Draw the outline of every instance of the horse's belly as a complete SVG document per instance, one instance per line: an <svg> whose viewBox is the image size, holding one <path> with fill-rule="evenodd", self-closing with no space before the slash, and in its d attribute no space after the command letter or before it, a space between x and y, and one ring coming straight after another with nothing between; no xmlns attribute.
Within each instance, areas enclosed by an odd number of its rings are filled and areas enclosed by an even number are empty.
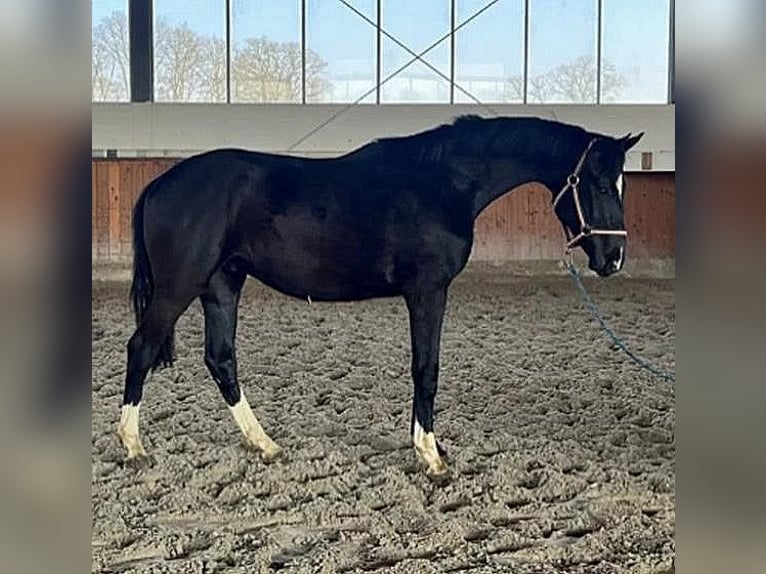
<svg viewBox="0 0 766 574"><path fill-rule="evenodd" d="M271 287L285 294L300 298L321 301L348 301L397 295L398 291L392 276L391 267L377 260L363 260L351 257L347 254L337 253L332 256L318 256L310 250L302 253L283 253L281 258L275 253L255 265L252 275Z"/></svg>

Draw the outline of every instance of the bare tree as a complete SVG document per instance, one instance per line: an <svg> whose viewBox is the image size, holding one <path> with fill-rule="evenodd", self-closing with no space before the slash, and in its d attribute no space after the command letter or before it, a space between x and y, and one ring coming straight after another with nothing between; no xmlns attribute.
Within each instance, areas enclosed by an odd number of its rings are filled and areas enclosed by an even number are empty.
<svg viewBox="0 0 766 574"><path fill-rule="evenodd" d="M155 28L156 39L155 46L155 88L156 98L161 101L183 102L200 101L225 101L225 68L221 77L220 65L225 67L225 50L216 50L216 39L206 38L192 30L187 23L171 26L162 18ZM211 100L210 96L219 95L223 89L224 98Z"/></svg>
<svg viewBox="0 0 766 574"><path fill-rule="evenodd" d="M306 54L306 101L321 101L324 95L330 90L330 85L324 74L327 69L327 64L316 52L307 49Z"/></svg>
<svg viewBox="0 0 766 574"><path fill-rule="evenodd" d="M161 19L156 25L155 62L155 92L158 100L181 102L195 101L210 102L226 102L226 44L224 39L204 36L193 31L187 24L171 25ZM231 64L233 99L237 101L256 102L301 102L302 72L300 44L294 43L281 43L262 38L249 38L242 47L234 50ZM308 50L306 65L306 90L308 98L320 96L328 85L322 76L327 64L313 52Z"/></svg>
<svg viewBox="0 0 766 574"><path fill-rule="evenodd" d="M528 81L528 95L527 93L528 102L533 103L542 103L550 101L552 90L550 85L551 81L551 73L547 74L530 77Z"/></svg>
<svg viewBox="0 0 766 574"><path fill-rule="evenodd" d="M301 49L299 43L287 43L272 41L265 37L254 37L248 39L235 49L232 65L232 79L233 99L237 101L254 102L301 102L302 74ZM306 55L306 99L318 99L327 87L327 82L322 76L327 64L315 53L309 50Z"/></svg>
<svg viewBox="0 0 766 574"><path fill-rule="evenodd" d="M120 100L120 98L110 77L110 67L108 55L99 44L93 41L92 48L92 101L99 101Z"/></svg>
<svg viewBox="0 0 766 574"><path fill-rule="evenodd" d="M204 38L202 41L202 46L205 56L200 65L201 88L201 100L208 102L226 102L226 80L227 74L226 57L226 43L224 39L220 38Z"/></svg>
<svg viewBox="0 0 766 574"><path fill-rule="evenodd" d="M602 65L603 71L601 83L601 101L606 102L612 102L616 101L620 95L622 90L628 83L624 77L619 72L614 64L606 60L602 60Z"/></svg>
<svg viewBox="0 0 766 574"><path fill-rule="evenodd" d="M596 96L597 74L596 62L592 56L581 56L572 62L558 67L551 73L549 78L551 94L557 99L569 102L580 102L585 103L594 101ZM605 62L602 67L602 99L612 99L616 97L624 84L624 80L610 63Z"/></svg>
<svg viewBox="0 0 766 574"><path fill-rule="evenodd" d="M506 79L503 90L504 101L511 102L523 101L523 78L520 76L514 76Z"/></svg>
<svg viewBox="0 0 766 574"><path fill-rule="evenodd" d="M129 99L129 57L128 22L125 12L116 11L101 20L92 33L92 100L97 101L116 101Z"/></svg>
<svg viewBox="0 0 766 574"><path fill-rule="evenodd" d="M578 103L590 103L596 100L597 71L594 59L589 56L582 56L573 61L562 65L546 73L529 77L527 98L529 103L546 103L555 102ZM602 61L601 101L616 101L626 83L624 78L610 61ZM521 99L523 92L523 81L519 75L506 79L506 91L512 98Z"/></svg>

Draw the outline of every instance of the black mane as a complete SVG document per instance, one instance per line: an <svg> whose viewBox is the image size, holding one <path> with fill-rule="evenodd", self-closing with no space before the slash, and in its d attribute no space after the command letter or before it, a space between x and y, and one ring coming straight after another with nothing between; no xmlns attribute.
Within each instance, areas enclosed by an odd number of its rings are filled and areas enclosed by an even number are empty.
<svg viewBox="0 0 766 574"><path fill-rule="evenodd" d="M455 156L489 158L514 156L520 158L535 158L544 157L566 161L584 149L594 135L580 127L556 121L533 117L497 118L484 118L473 115L465 115L457 118L450 124L446 124L412 135L377 139L351 152L348 157L377 158L404 164L438 163Z"/></svg>

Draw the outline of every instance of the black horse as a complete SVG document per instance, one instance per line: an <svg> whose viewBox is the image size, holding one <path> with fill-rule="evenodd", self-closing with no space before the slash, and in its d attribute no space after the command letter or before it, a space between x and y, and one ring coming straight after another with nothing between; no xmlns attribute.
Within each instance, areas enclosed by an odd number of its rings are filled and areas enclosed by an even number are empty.
<svg viewBox="0 0 766 574"><path fill-rule="evenodd" d="M258 422L238 385L235 340L239 294L248 275L289 296L318 301L348 301L403 295L409 313L414 389L411 430L414 447L428 466L427 474L437 477L447 472L443 451L433 434L434 402L437 390L440 338L448 288L466 264L472 249L474 219L496 198L526 182L540 182L554 193L553 208L570 240L569 247L582 247L589 259L589 268L606 277L623 267L625 247L621 177L626 153L644 134L617 139L558 122L532 118L482 118L470 116L415 135L378 140L333 159L309 159L232 149L216 150L184 160L150 183L137 201L134 213L134 273L131 293L138 327L129 341L126 382L119 433L131 460L146 457L138 433L138 412L144 380L149 370L172 363L174 323L195 298L200 298L205 318L205 362L246 438L269 460L280 452Z"/></svg>

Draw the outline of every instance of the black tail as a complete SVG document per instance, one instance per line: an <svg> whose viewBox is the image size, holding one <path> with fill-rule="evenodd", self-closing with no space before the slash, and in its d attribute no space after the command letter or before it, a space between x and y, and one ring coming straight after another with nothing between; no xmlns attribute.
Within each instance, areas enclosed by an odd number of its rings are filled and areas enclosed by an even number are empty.
<svg viewBox="0 0 766 574"><path fill-rule="evenodd" d="M141 195L136 203L133 213L133 278L130 293L137 327L140 326L146 311L151 302L153 294L153 285L152 274L144 239L144 205L148 190L148 187ZM174 360L174 330L169 335L161 347L151 366L152 370L163 367L171 366Z"/></svg>

